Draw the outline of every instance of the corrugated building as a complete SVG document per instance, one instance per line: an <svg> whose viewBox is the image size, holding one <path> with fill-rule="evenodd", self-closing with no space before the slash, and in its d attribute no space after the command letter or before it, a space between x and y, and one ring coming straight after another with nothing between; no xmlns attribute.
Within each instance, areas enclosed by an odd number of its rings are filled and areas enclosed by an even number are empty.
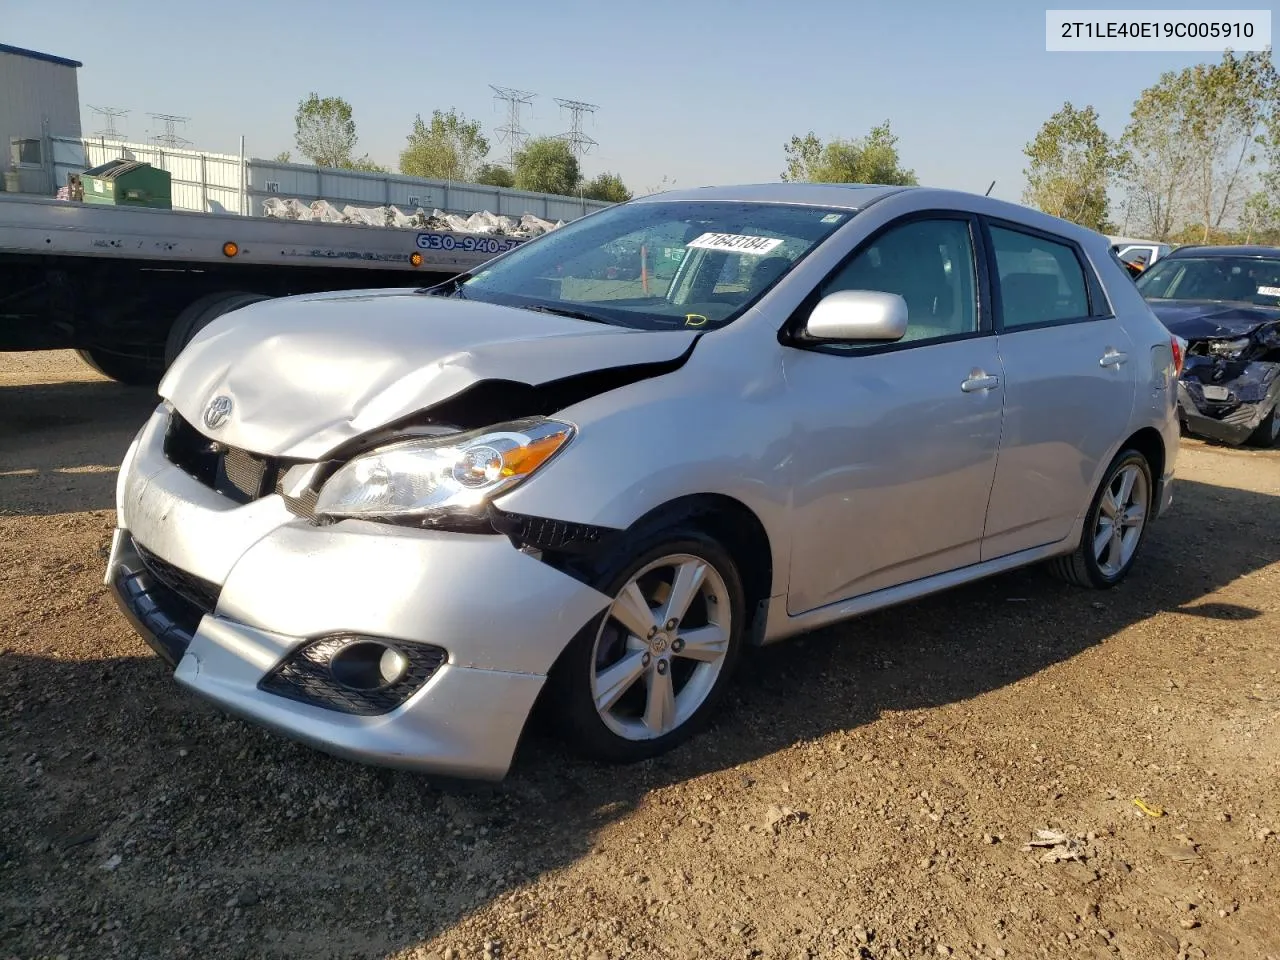
<svg viewBox="0 0 1280 960"><path fill-rule="evenodd" d="M0 185L32 192L44 192L49 188L51 158L43 157L45 135L80 136L81 126L77 71L82 64L77 61L0 43L0 173L6 174Z"/></svg>

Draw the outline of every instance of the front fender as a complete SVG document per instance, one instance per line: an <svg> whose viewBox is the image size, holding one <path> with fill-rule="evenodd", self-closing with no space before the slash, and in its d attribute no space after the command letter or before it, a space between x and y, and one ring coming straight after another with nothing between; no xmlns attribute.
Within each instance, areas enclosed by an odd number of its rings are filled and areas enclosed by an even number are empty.
<svg viewBox="0 0 1280 960"><path fill-rule="evenodd" d="M739 501L756 515L768 535L774 557L781 561L791 553L786 520L790 502L792 449L788 395L780 361L776 354L752 364L739 357L730 365L704 343L685 366L671 374L636 383L592 398L555 414L579 426L574 441L533 479L494 501L502 511L624 530L657 508L685 496L719 494ZM787 563L775 563L775 594L784 584Z"/></svg>

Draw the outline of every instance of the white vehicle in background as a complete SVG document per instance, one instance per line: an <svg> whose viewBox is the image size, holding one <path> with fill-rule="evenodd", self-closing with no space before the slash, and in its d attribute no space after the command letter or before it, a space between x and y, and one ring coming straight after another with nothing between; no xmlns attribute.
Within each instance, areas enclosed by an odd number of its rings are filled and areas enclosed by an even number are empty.
<svg viewBox="0 0 1280 960"><path fill-rule="evenodd" d="M1148 240L1113 236L1108 236L1112 250L1132 275L1136 276L1149 267L1162 257L1167 255L1174 248L1171 244Z"/></svg>

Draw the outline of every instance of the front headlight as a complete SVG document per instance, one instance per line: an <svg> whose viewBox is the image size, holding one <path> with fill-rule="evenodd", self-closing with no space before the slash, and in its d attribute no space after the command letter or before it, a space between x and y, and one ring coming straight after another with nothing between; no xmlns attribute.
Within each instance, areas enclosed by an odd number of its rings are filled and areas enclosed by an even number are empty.
<svg viewBox="0 0 1280 960"><path fill-rule="evenodd" d="M573 437L577 429L571 424L548 419L532 418L459 434L398 442L357 457L338 470L320 489L315 514L335 518L428 518L438 514L478 513L489 499L524 481L561 450Z"/></svg>
<svg viewBox="0 0 1280 960"><path fill-rule="evenodd" d="M1251 342L1248 337L1231 340L1210 342L1209 349L1213 355L1231 358L1237 357L1247 349Z"/></svg>

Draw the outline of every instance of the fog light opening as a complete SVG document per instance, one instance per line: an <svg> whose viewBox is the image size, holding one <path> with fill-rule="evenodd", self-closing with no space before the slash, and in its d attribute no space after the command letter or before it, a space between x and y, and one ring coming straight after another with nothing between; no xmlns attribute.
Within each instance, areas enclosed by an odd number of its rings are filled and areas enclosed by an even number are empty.
<svg viewBox="0 0 1280 960"><path fill-rule="evenodd" d="M348 689L363 691L379 690L393 685L405 677L409 668L409 661L400 651L387 644L365 640L349 644L334 654L330 664L330 672L335 682Z"/></svg>

